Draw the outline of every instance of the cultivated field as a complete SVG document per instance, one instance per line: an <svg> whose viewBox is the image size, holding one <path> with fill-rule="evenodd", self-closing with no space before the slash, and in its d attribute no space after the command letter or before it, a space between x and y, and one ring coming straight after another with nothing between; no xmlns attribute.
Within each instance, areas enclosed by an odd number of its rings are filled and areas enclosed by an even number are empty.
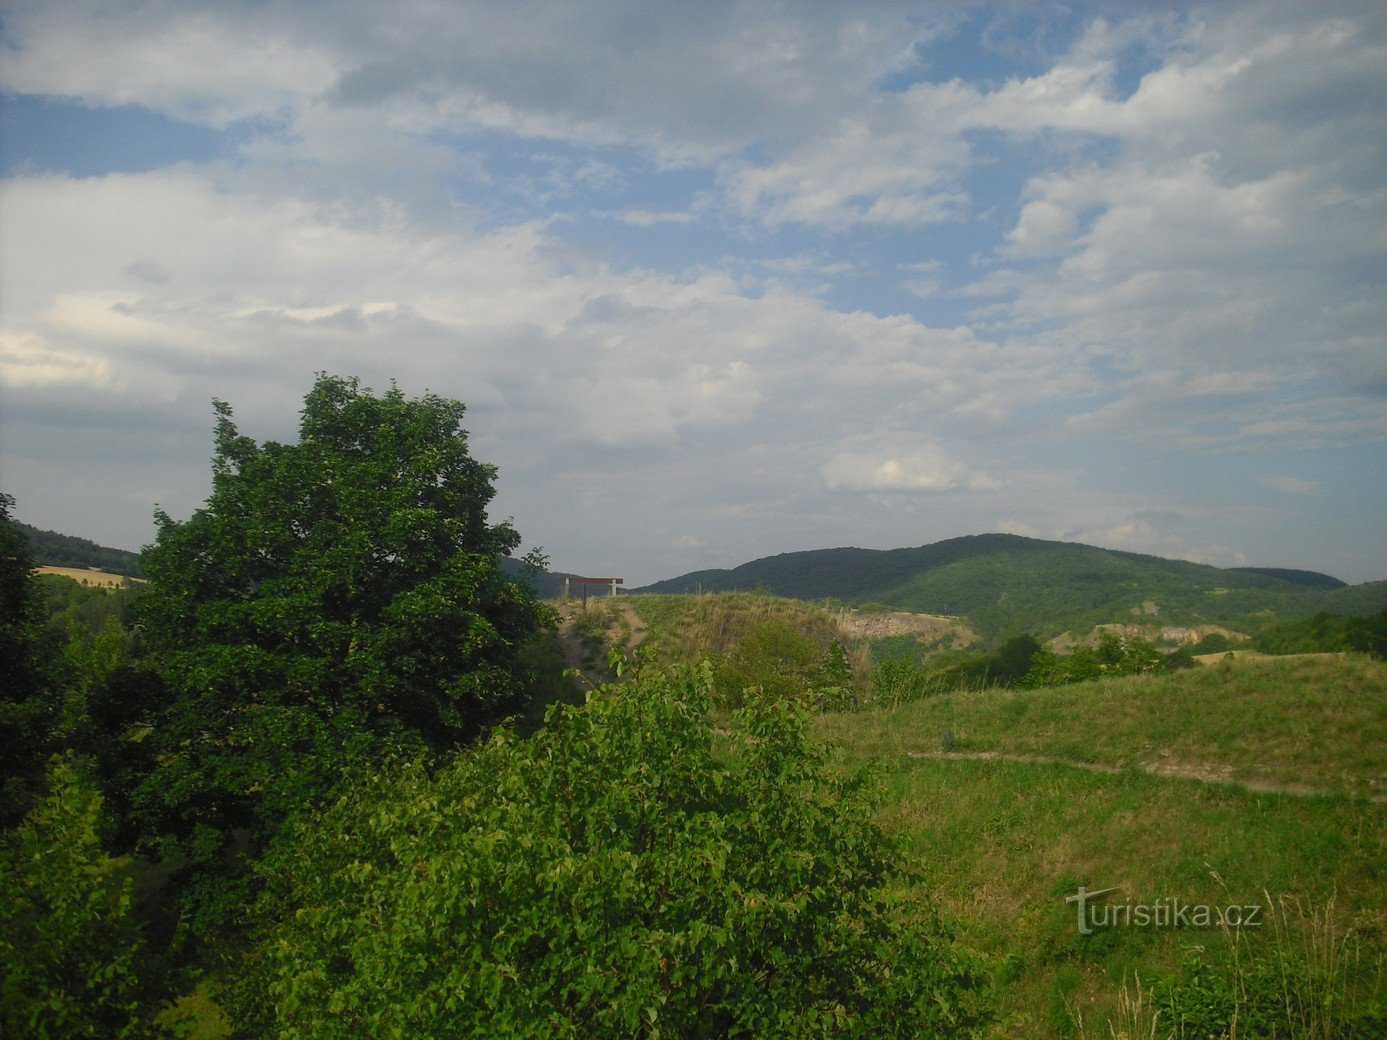
<svg viewBox="0 0 1387 1040"><path fill-rule="evenodd" d="M72 579L82 584L100 587L125 587L138 584L141 580L92 568L79 568L52 566L41 566L36 569L38 574L51 574Z"/></svg>

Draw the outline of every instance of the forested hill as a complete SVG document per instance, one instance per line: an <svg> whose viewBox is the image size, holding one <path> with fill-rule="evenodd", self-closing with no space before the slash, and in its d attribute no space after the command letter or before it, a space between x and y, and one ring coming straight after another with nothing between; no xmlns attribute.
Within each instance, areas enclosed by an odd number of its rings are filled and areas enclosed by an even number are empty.
<svg viewBox="0 0 1387 1040"><path fill-rule="evenodd" d="M1241 567L1229 569L1235 572L1262 574L1307 587L1322 589L1335 589L1347 587L1347 583L1337 578L1316 572L1283 568L1266 568Z"/></svg>
<svg viewBox="0 0 1387 1040"><path fill-rule="evenodd" d="M762 589L776 594L805 599L833 598L851 604L873 603L898 609L966 617L987 635L1028 630L1044 636L1114 621L1182 625L1215 624L1253 629L1271 620L1327 610L1342 613L1368 613L1387 607L1387 581L1351 587L1330 576L1312 572L1253 568L1230 569L1073 543L1048 541L1005 534L987 534L950 539L921 547L886 550L843 548L790 553L759 559L732 569L697 571L632 591L651 593L709 592Z"/></svg>
<svg viewBox="0 0 1387 1040"><path fill-rule="evenodd" d="M94 567L111 573L142 578L139 553L100 545L90 540L47 530L16 522L16 526L27 538L30 552L38 566L87 568ZM527 581L543 597L555 597L560 594L564 574L545 571L531 572L518 560L502 558L501 565L504 572L513 579Z"/></svg>
<svg viewBox="0 0 1387 1040"><path fill-rule="evenodd" d="M22 523L16 523L16 527L26 536L31 554L38 565L82 568L93 567L117 574L135 577L142 577L139 553L102 546L90 540L41 529Z"/></svg>

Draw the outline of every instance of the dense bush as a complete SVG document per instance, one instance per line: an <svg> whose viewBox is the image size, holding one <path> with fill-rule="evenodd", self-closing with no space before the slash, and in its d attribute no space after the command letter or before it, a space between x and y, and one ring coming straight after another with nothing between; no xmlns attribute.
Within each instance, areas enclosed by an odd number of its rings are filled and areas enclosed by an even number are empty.
<svg viewBox="0 0 1387 1040"><path fill-rule="evenodd" d="M1140 674L1166 669L1165 656L1144 640L1104 633L1096 647L1080 646L1068 655L1061 656L1049 651L1041 651L1033 657L1031 667L1017 685L1031 688L1062 685L1109 676Z"/></svg>
<svg viewBox="0 0 1387 1040"><path fill-rule="evenodd" d="M981 654L971 653L947 655L930 664L897 656L888 656L878 662L872 670L870 699L874 704L893 705L955 690L1012 685L1026 676L1036 655L1041 652L1040 643L1031 635L1023 634L1005 640L991 653Z"/></svg>
<svg viewBox="0 0 1387 1040"><path fill-rule="evenodd" d="M533 1037L966 1036L979 1021L972 977L929 912L918 907L910 924L890 913L881 895L891 859L863 776L845 774L803 736L803 716L782 703L754 697L728 737L717 738L706 716L712 675L659 675L597 691L584 708L555 707L545 728L526 740L502 731L434 776L418 763L361 777L325 815L305 818L263 864L269 886L260 913L270 923L244 968L234 1003L243 1034L322 1039L370 1036Z"/></svg>
<svg viewBox="0 0 1387 1040"><path fill-rule="evenodd" d="M1291 1040L1329 1038L1336 1040L1376 1040L1387 1034L1387 996L1383 990L1380 959L1362 956L1357 937L1335 936L1328 918L1320 917L1305 939L1292 938L1278 925L1270 941L1255 952L1247 951L1231 965L1215 963L1201 946L1186 950L1178 973L1157 980L1154 1005L1162 1021L1182 1037L1238 1037L1253 1040ZM1285 909L1272 908L1272 918Z"/></svg>
<svg viewBox="0 0 1387 1040"><path fill-rule="evenodd" d="M42 785L43 766L53 746L53 736L61 717L60 673L56 663L62 637L47 627L47 616L26 537L11 516L13 498L0 493L0 827L11 827L24 817Z"/></svg>
<svg viewBox="0 0 1387 1040"><path fill-rule="evenodd" d="M0 1035L11 1038L98 1039L146 1036L144 999L137 969L142 943L131 914L131 884L104 852L98 839L100 799L70 761L56 759L49 773L50 792L0 847L0 1012Z"/></svg>
<svg viewBox="0 0 1387 1040"><path fill-rule="evenodd" d="M1387 657L1387 610L1368 616L1345 616L1324 612L1272 625L1257 634L1253 641L1254 649L1271 654L1363 652L1379 657Z"/></svg>
<svg viewBox="0 0 1387 1040"><path fill-rule="evenodd" d="M68 633L81 629L100 631L109 622L126 623L131 606L140 594L140 587L109 587L85 585L71 578L52 574L38 574L37 581L47 608L50 623Z"/></svg>

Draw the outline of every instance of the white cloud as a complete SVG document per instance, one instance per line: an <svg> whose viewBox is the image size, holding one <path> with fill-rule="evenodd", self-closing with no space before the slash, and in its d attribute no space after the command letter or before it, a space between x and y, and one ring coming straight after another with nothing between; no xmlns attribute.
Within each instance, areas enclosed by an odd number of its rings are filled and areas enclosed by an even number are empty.
<svg viewBox="0 0 1387 1040"><path fill-rule="evenodd" d="M852 491L897 492L932 492L965 489L975 491L995 491L1002 485L983 474L971 471L936 445L923 445L908 452L848 451L835 454L822 468L823 481L830 489Z"/></svg>
<svg viewBox="0 0 1387 1040"><path fill-rule="evenodd" d="M1311 494L1317 490L1320 484L1316 481L1306 480L1283 475L1264 475L1257 477L1258 483L1284 493L1294 495L1306 495Z"/></svg>
<svg viewBox="0 0 1387 1040"><path fill-rule="evenodd" d="M222 8L175 3L123 4L93 2L78 5L38 4L17 6L6 12L6 32L12 42L0 78L7 91L77 97L88 103L107 106L139 104L186 120L224 126L241 119L270 115L328 89L334 77L332 56L300 35L288 33L282 14L262 6L251 15L229 3Z"/></svg>
<svg viewBox="0 0 1387 1040"><path fill-rule="evenodd" d="M624 222L639 227L646 228L664 224L687 224L692 222L693 214L686 212L668 212L644 210L628 210L617 215Z"/></svg>
<svg viewBox="0 0 1387 1040"><path fill-rule="evenodd" d="M842 541L871 500L892 505L879 538L929 522L962 533L1016 515L1018 529L1069 532L1185 555L1232 544L1227 533L1174 532L1141 520L1140 464L1190 452L1350 449L1387 438L1387 306L1382 295L1387 158L1378 100L1387 90L1387 16L1377 4L1220 4L1155 15L1107 6L1060 55L1032 51L1028 74L910 82L930 69L927 45L964 25L960 11L905 3L644 5L265 5L164 0L160 3L31 4L7 13L4 89L76 98L90 106L131 103L213 126L236 125L228 160L137 175L12 177L0 185L0 388L6 395L6 450L42 482L42 451L151 453L155 416L182 434L205 434L209 396L230 398L254 433L283 436L313 370L343 371L466 399L480 444L517 474L512 510L543 516L558 485L587 521L639 485L641 502L593 535L664 558L691 529L718 552L793 530ZM1072 468L1063 503L1046 505L1056 486L1027 475L1059 458ZM134 486L178 486L165 455ZM1214 525L1175 494L1164 506ZM185 472L206 468L200 440Z"/></svg>

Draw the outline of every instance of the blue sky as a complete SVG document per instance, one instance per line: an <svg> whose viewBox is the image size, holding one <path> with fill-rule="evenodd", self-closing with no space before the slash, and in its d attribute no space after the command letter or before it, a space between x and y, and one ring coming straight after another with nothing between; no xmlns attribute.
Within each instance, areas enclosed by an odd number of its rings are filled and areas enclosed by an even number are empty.
<svg viewBox="0 0 1387 1040"><path fill-rule="evenodd" d="M611 3L152 2L64 4L39 1L6 6L0 70L0 483L25 521L129 548L151 539L154 504L184 517L208 494L213 396L230 401L245 434L292 439L303 394L321 369L465 400L474 453L501 469L496 509L563 569L646 581L790 550L841 545L896 547L998 529L1209 562L1313 568L1357 582L1387 577L1387 292L1387 11L1378 3Z"/></svg>

